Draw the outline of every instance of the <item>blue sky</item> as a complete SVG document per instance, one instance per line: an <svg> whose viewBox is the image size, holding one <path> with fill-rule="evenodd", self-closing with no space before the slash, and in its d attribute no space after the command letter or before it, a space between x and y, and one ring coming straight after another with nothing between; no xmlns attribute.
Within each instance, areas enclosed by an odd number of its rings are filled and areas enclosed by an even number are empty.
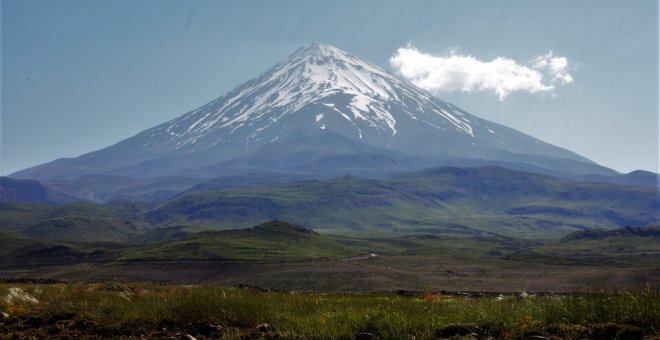
<svg viewBox="0 0 660 340"><path fill-rule="evenodd" d="M502 57L524 65L549 52L567 59L572 83L558 84L552 92L512 92L502 101L493 91L464 91L437 90L435 95L481 117L501 123L577 153L624 173L636 169L658 171L658 1L383 1L190 1L160 0L66 1L2 0L2 100L1 171L3 175L61 157L74 157L109 145L196 108L271 67L298 48L314 41L329 43L392 71L389 61L399 48L410 46L429 56L448 57L451 51L486 62Z"/></svg>

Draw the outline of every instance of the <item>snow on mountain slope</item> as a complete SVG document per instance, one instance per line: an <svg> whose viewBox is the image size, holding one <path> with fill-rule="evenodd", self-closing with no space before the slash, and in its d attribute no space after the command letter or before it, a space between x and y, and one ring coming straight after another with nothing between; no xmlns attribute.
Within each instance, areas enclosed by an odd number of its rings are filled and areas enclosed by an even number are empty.
<svg viewBox="0 0 660 340"><path fill-rule="evenodd" d="M286 148L291 136L301 132L306 135L336 134L360 143L406 155L433 157L440 155L464 158L506 161L514 155L515 161L524 163L528 156L533 165L540 156L546 165L551 163L547 159L562 159L590 166L596 164L572 152L548 144L510 128L478 118L357 57L332 46L316 43L300 49L265 73L243 84L226 94L182 116L147 130L107 148L72 159L60 160L16 173L20 177L55 177L74 174L97 173L136 176L179 174L253 154L253 158L259 158L259 151L270 145ZM362 147L355 146L354 153L359 154ZM326 145L326 149L332 150L334 145Z"/></svg>
<svg viewBox="0 0 660 340"><path fill-rule="evenodd" d="M438 130L453 129L468 136L473 134L469 119L459 110L434 98L429 94L358 58L329 45L313 44L298 51L266 73L223 96L185 115L152 130L153 143L169 141L174 148L193 147L202 140L204 146L238 141L246 145L276 139L284 126L278 125L288 117L309 109L308 117L301 117L318 129L330 128L329 119L334 116L339 117L348 128L344 133L363 140L368 135L375 134L384 145L390 145L397 133L397 120L402 118L419 120L428 126ZM392 107L398 108L405 117L394 117ZM274 134L272 129L280 127ZM155 144L144 144L148 147Z"/></svg>

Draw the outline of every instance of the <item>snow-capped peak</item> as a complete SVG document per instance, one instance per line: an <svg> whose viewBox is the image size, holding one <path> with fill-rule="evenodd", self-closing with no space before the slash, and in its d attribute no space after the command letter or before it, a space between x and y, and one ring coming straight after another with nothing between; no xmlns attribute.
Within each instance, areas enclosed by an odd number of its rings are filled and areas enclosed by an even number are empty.
<svg viewBox="0 0 660 340"><path fill-rule="evenodd" d="M298 50L264 74L242 85L225 95L179 118L156 128L154 135L166 135L179 148L186 145L192 145L202 138L215 144L241 140L246 144L274 138L271 129L284 119L295 113L309 115L309 120L319 128L332 130L332 124L315 121L315 117L322 113L324 117L339 117L352 126L355 137L362 139L372 131L381 138L387 138L387 147L397 133L397 120L404 118L417 120L437 129L452 128L473 137L473 131L469 121L461 111L433 97L426 92L359 58L330 45L315 43ZM403 113L405 117L395 117L394 112Z"/></svg>

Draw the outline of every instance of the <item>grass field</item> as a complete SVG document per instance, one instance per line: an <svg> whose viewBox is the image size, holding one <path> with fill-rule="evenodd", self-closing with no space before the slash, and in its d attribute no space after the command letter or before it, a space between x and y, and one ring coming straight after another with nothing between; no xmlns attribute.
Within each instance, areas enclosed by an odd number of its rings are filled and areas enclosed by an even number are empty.
<svg viewBox="0 0 660 340"><path fill-rule="evenodd" d="M660 248L659 227L630 228L608 231L588 231L572 234L561 240L544 241L502 237L465 237L422 234L399 236L373 236L355 237L323 234L280 221L272 221L249 229L199 232L184 228L174 228L161 235L149 235L149 243L131 244L101 243L55 243L39 242L11 233L0 233L0 277L29 278L50 278L77 281L106 281L233 285L245 282L286 290L301 290L361 292L401 289L421 291L428 290L581 292L602 289L640 289L648 285L654 288L660 287Z"/></svg>
<svg viewBox="0 0 660 340"><path fill-rule="evenodd" d="M255 288L230 288L214 286L190 286L94 283L88 284L5 284L0 284L0 307L6 314L0 321L1 337L53 337L57 336L84 337L94 334L109 337L140 337L165 338L186 333L201 338L260 338L353 339L361 332L367 332L380 339L419 339L464 336L512 339L533 336L555 336L567 339L598 338L633 339L660 335L660 294L650 289L625 292L603 292L565 295L559 294L523 297L514 295L479 297L471 297L429 292L409 296L392 293L335 294L294 292L268 292Z"/></svg>

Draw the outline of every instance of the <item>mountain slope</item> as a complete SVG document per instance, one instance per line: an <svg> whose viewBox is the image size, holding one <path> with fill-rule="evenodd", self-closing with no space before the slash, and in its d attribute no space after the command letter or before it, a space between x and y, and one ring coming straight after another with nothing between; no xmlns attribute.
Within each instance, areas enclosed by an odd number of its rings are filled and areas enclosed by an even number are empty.
<svg viewBox="0 0 660 340"><path fill-rule="evenodd" d="M660 188L660 174L641 170L637 170L626 174L610 176L596 175L589 175L577 176L576 179L583 181L604 182L621 184L626 185L632 185L656 188Z"/></svg>
<svg viewBox="0 0 660 340"><path fill-rule="evenodd" d="M551 145L504 126L478 118L451 104L441 101L430 94L363 60L329 45L313 44L297 51L262 75L243 84L226 94L180 117L145 131L107 148L72 159L62 159L13 174L19 178L73 178L87 174L103 174L132 177L183 176L194 173L214 178L240 166L246 156L256 160L269 156L269 150L290 148L293 144L306 149L303 157L319 159L328 155L324 153L331 149L334 157L364 154L364 149L375 149L377 155L387 157L394 162L410 164L404 157L419 157L425 159L422 165L427 166L429 162L438 165L442 159L457 158L520 162L571 175L594 173L604 175L616 174L612 170L601 167L574 153ZM300 135L317 140L323 147L298 145ZM286 164L291 158L300 159L302 154L283 155L282 163ZM248 168L268 169L262 165L248 164ZM422 167L413 163L409 167L418 169ZM304 171L312 173L317 170L313 167ZM342 138L324 138L330 135Z"/></svg>
<svg viewBox="0 0 660 340"><path fill-rule="evenodd" d="M142 218L146 210L143 206L137 204L121 202L104 205L99 205L88 203L80 203L57 205L15 204L0 204L0 231L21 231L31 226L47 221L51 221L59 219L77 218L118 220L125 221L130 221L129 225L137 224L140 225L146 225ZM76 237L74 236L69 236L63 235L67 237Z"/></svg>
<svg viewBox="0 0 660 340"><path fill-rule="evenodd" d="M611 230L587 230L574 232L564 237L558 241L543 245L527 248L515 253L513 257L525 261L531 260L554 264L571 264L600 265L604 263L622 265L655 264L660 260L660 227L656 226L648 227L628 227Z"/></svg>
<svg viewBox="0 0 660 340"><path fill-rule="evenodd" d="M321 231L345 232L420 232L479 236L496 234L532 238L558 237L568 232L588 228L654 224L660 222L660 199L654 189L601 183L582 183L496 167L472 168L439 168L404 174L382 180L373 180L350 177L307 181L260 187L193 192L177 197L149 211L148 217L152 223L169 225L194 224L217 228L248 227L266 220L280 219L311 226Z"/></svg>
<svg viewBox="0 0 660 340"><path fill-rule="evenodd" d="M66 216L45 220L31 226L21 231L22 234L33 239L52 241L65 241L88 242L96 241L99 242L116 242L127 241L144 232L149 229L143 223L112 217L80 216Z"/></svg>
<svg viewBox="0 0 660 340"><path fill-rule="evenodd" d="M202 181L198 179L179 177L140 179L107 175L85 175L72 179L60 179L44 180L44 184L50 189L56 190L81 199L86 201L99 203L120 200L142 201L147 202L154 200L159 200L169 198L186 189Z"/></svg>
<svg viewBox="0 0 660 340"><path fill-rule="evenodd" d="M51 190L40 182L33 180L23 180L6 177L0 177L0 204L7 203L21 203L44 204L55 204L59 203L70 202L74 200L73 198L65 194Z"/></svg>

